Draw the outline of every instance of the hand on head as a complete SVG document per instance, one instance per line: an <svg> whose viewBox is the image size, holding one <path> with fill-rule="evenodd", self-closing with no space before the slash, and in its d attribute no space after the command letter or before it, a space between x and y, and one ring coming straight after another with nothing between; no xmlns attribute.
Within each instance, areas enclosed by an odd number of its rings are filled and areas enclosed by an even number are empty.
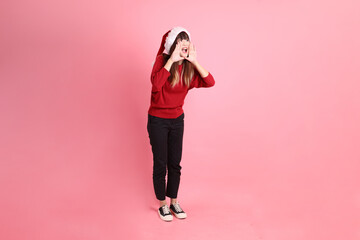
<svg viewBox="0 0 360 240"><path fill-rule="evenodd" d="M194 44L191 41L188 49L188 55L184 58L193 63L196 62L197 56Z"/></svg>
<svg viewBox="0 0 360 240"><path fill-rule="evenodd" d="M184 58L181 54L181 52L182 42L178 41L174 50L171 56L172 61L175 62L179 61L184 59Z"/></svg>
<svg viewBox="0 0 360 240"><path fill-rule="evenodd" d="M185 59L186 59L191 62L197 61L196 60L196 54L195 47L193 43L186 40L178 40L178 41L174 50L171 56L171 59L175 62ZM184 48L184 52L183 50Z"/></svg>

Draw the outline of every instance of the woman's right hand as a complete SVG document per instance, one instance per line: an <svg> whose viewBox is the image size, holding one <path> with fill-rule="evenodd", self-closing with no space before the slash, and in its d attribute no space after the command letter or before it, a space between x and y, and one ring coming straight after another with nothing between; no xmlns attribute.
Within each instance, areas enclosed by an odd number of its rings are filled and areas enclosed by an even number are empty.
<svg viewBox="0 0 360 240"><path fill-rule="evenodd" d="M181 51L181 46L182 44L180 40L176 45L176 46L170 58L171 58L172 61L175 62L179 61L184 59L185 58L180 55Z"/></svg>

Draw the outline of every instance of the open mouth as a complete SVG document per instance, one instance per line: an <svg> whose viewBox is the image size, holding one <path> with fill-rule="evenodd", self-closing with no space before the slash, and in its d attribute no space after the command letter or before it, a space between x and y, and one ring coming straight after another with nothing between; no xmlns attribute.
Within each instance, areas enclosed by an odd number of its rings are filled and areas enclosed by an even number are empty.
<svg viewBox="0 0 360 240"><path fill-rule="evenodd" d="M182 47L182 52L185 53L187 53L188 49L189 48L185 47L183 49Z"/></svg>

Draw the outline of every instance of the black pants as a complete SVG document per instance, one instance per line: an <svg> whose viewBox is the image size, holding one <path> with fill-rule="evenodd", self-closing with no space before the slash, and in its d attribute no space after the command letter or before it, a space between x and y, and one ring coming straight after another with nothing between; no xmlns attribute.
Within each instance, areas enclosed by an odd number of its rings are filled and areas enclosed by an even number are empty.
<svg viewBox="0 0 360 240"><path fill-rule="evenodd" d="M181 169L180 163L182 155L183 136L184 128L184 113L175 119L161 118L148 114L147 128L153 153L153 184L156 197L159 200L165 200L165 196L172 198L177 198L177 195L180 181ZM166 169L168 174L167 185L165 190L165 183Z"/></svg>

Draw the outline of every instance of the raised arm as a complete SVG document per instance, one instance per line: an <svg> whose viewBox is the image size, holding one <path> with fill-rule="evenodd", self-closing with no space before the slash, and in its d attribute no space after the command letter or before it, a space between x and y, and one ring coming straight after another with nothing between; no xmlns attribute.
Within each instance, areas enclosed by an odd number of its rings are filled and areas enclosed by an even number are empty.
<svg viewBox="0 0 360 240"><path fill-rule="evenodd" d="M165 68L164 67L164 63L163 56L159 55L157 57L153 67L151 75L152 91L155 92L160 91L163 86L170 75L170 72Z"/></svg>
<svg viewBox="0 0 360 240"><path fill-rule="evenodd" d="M211 87L215 85L215 81L214 78L210 72L206 72L208 73L206 77L202 77L199 72L197 72L195 71L193 79L190 85L189 89L196 88L202 88L202 87L206 88Z"/></svg>
<svg viewBox="0 0 360 240"><path fill-rule="evenodd" d="M194 44L191 41L189 49L189 55L185 58L188 60L193 64L196 70L194 75L193 80L190 85L189 89L193 88L193 87L197 88L204 87L211 87L215 85L215 81L212 75L206 69L201 66L197 60L197 55Z"/></svg>
<svg viewBox="0 0 360 240"><path fill-rule="evenodd" d="M164 59L162 55L158 55L156 58L151 75L152 91L155 92L160 91L164 85L170 75L170 70L173 63L181 60L185 58L181 56L180 55L181 48L181 44L182 43L178 42L172 54L165 64L164 63Z"/></svg>

